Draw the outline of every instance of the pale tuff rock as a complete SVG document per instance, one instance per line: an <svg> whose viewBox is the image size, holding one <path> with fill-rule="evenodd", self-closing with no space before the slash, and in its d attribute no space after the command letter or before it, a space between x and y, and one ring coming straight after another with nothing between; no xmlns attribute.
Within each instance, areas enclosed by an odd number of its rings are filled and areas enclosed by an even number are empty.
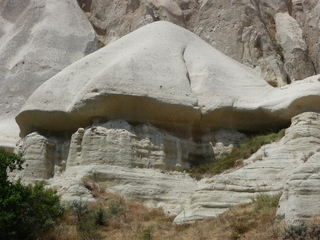
<svg viewBox="0 0 320 240"><path fill-rule="evenodd" d="M198 21L195 25L194 32L211 45L220 51L238 61L253 68L257 68L263 78L269 83L274 86L281 86L287 83L287 74L283 68L280 57L276 54L276 45L274 37L275 32L274 21L273 17L277 10L277 3L274 1L248 1L244 0L234 1L218 1L208 0L200 9L198 15Z"/></svg>
<svg viewBox="0 0 320 240"><path fill-rule="evenodd" d="M297 131L291 131L289 137L297 139L301 138L309 140L306 142L300 142L297 146L304 155L300 157L303 163L297 168L294 171L290 176L285 186L285 190L280 200L280 207L277 214L285 216L286 221L291 222L299 220L305 220L316 215L320 214L319 209L319 183L320 157L319 153L320 149L319 147L320 139L320 115L316 113L306 113L305 116L299 115L293 118L292 124L296 126ZM307 144L311 144L310 148L306 149L300 149Z"/></svg>
<svg viewBox="0 0 320 240"><path fill-rule="evenodd" d="M206 134L200 142L196 142L192 140L192 136L179 137L157 128L149 124L130 125L125 120L112 120L105 123L97 123L85 129L80 128L71 136L71 141L67 134L55 136L49 133L45 134L47 137L34 132L24 138L20 141L16 150L24 154L26 161L25 169L22 173L25 181L32 181L40 179L48 179L60 174L66 169L75 166L108 165L113 165L131 168L145 168L158 169L166 171L181 170L189 169L192 164L199 164L200 161L205 162L211 162L227 153L231 151L234 146L238 146L243 142L245 135L236 131L228 130L221 130Z"/></svg>
<svg viewBox="0 0 320 240"><path fill-rule="evenodd" d="M39 0L35 1L27 0L20 1L4 0L0 0L0 7L0 94L1 98L0 103L0 146L6 146L13 148L18 138L18 127L15 122L14 118L24 102L38 86L70 64L97 49L95 34L92 28L75 0L56 1L54 0Z"/></svg>
<svg viewBox="0 0 320 240"><path fill-rule="evenodd" d="M288 13L277 13L275 17L276 27L277 31L276 36L277 41L281 47L280 51L283 51L284 60L284 64L285 68L292 80L300 80L315 74L315 70L311 59L308 54L308 48L303 38L302 31L299 26L295 19L291 17Z"/></svg>
<svg viewBox="0 0 320 240"><path fill-rule="evenodd" d="M286 184L286 187L282 197L280 200L280 207L281 207L278 211L278 215L284 215L287 222L293 222L299 220L306 220L310 218L320 214L319 207L320 209L319 196L320 187L319 183L320 175L319 173L320 169L320 154L317 152L320 150L319 148L315 151L311 151L303 156L303 160L305 163L300 167L295 170Z"/></svg>
<svg viewBox="0 0 320 240"><path fill-rule="evenodd" d="M70 140L67 135L52 136L48 137L37 132L33 132L18 142L15 151L23 154L23 157L26 161L24 165L24 171L20 171L16 173L15 178L19 177L23 178L24 182L33 182L38 180L42 180L51 178L56 175L58 175L64 171L66 167L66 162L68 155Z"/></svg>
<svg viewBox="0 0 320 240"><path fill-rule="evenodd" d="M104 164L102 165L97 164L88 166L77 166L67 167L67 170L59 177L48 180L48 184L55 189L62 195L62 202L71 202L82 197L83 200L94 201L94 197L91 192L87 189L83 180L88 179L93 183L97 184L100 189L119 193L123 196L136 201L140 201L151 207L162 207L167 213L178 214L184 207L197 187L197 182L186 174L175 172L163 172L157 169L137 168L131 168L113 165Z"/></svg>
<svg viewBox="0 0 320 240"><path fill-rule="evenodd" d="M305 112L293 118L291 126L286 130L286 134L281 140L262 147L259 151L244 162L246 166L234 172L217 175L211 178L204 179L199 183L199 187L195 193L191 198L189 206L176 217L175 222L191 221L215 216L229 209L230 206L251 202L253 197L260 193L277 194L283 191L287 182L288 187L280 203L280 208L278 214L285 214L285 218L291 220L296 220L306 217L310 217L314 205L307 204L316 201L318 195L317 170L318 153L311 157L308 155L312 152L315 153L319 151L320 137L320 114L312 112ZM314 214L320 213L316 210Z"/></svg>
<svg viewBox="0 0 320 240"><path fill-rule="evenodd" d="M45 137L33 132L23 139L19 145L19 152L23 153L26 160L22 174L17 176L23 177L24 182L30 182L42 179L48 179L48 183L62 195L62 201L71 202L77 198L81 197L90 201L95 200L81 179L87 178L96 183L100 188L118 192L130 198L138 199L151 206L160 206L172 213L179 213L197 187L197 182L185 173L173 171L187 169L194 163L200 160L205 161L213 161L215 158L213 150L219 145L220 155L223 150L230 151L233 145L237 145L243 141L244 135L234 131L219 131L206 136L206 140L212 142L198 143L194 142L191 137L187 138L176 137L149 124L131 125L123 120L114 120L104 123L97 123L85 129L81 128L72 135L71 141L66 137L53 135Z"/></svg>
<svg viewBox="0 0 320 240"><path fill-rule="evenodd" d="M304 111L311 110L320 110L320 105L314 103L320 100L320 85L316 82L305 82L279 89L271 87L254 71L219 52L190 32L169 22L161 21L150 24L83 58L60 72L37 89L28 100L16 118L21 130L22 137L34 131L40 130L63 131L75 131L80 127L90 126L97 119L124 119L129 122L149 122L155 126L177 132L191 134L194 139L201 138L203 133L222 128L252 131L267 127L269 128L287 125L292 117Z"/></svg>

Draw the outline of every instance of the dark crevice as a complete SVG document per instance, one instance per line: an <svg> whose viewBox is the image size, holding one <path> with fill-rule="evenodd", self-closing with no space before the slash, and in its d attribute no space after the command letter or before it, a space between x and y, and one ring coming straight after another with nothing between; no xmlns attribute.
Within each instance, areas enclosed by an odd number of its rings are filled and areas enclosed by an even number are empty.
<svg viewBox="0 0 320 240"><path fill-rule="evenodd" d="M191 88L191 81L189 73L185 59L185 55L186 47L185 47L182 52L182 59L183 59L186 70L186 76L188 80L190 86Z"/></svg>

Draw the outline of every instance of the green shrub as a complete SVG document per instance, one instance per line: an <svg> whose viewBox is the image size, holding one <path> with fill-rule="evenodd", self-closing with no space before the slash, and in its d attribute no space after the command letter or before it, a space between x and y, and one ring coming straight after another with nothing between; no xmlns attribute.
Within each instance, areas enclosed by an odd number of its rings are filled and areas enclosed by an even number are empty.
<svg viewBox="0 0 320 240"><path fill-rule="evenodd" d="M255 204L255 210L258 211L265 210L269 210L270 208L274 208L278 206L279 202L279 201L281 194L271 195L263 193L258 195L253 199L253 203Z"/></svg>
<svg viewBox="0 0 320 240"><path fill-rule="evenodd" d="M8 171L21 170L23 161L21 156L15 154L7 153L4 149L0 149L0 230L0 239L5 239L9 240L14 239L36 239L38 235L40 235L49 230L54 226L56 222L63 214L64 210L60 203L60 198L53 189L44 189L44 182L40 182L33 185L24 186L20 180L14 182L8 181Z"/></svg>
<svg viewBox="0 0 320 240"><path fill-rule="evenodd" d="M286 228L284 230L284 234L283 239L288 240L318 240L320 237L320 227L316 225L310 225L310 227L307 223L303 222L301 222L297 225L290 225Z"/></svg>
<svg viewBox="0 0 320 240"><path fill-rule="evenodd" d="M104 226L106 225L108 216L107 213L104 208L100 207L95 211L94 216L95 220L95 224L99 226Z"/></svg>

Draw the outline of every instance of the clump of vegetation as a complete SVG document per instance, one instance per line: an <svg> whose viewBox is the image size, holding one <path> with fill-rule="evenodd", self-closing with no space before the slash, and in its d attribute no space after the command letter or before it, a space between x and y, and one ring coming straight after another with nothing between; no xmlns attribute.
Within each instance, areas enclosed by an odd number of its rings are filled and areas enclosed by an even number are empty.
<svg viewBox="0 0 320 240"><path fill-rule="evenodd" d="M151 226L143 228L143 233L139 236L138 240L152 240L153 238L152 231L153 227Z"/></svg>
<svg viewBox="0 0 320 240"><path fill-rule="evenodd" d="M282 61L284 61L284 51L281 45L280 44L276 44L276 51L279 55L280 56Z"/></svg>
<svg viewBox="0 0 320 240"><path fill-rule="evenodd" d="M33 185L24 186L20 180L12 182L8 180L8 172L16 170L22 170L22 165L23 163L22 156L11 153L7 153L4 149L0 149L0 239L14 240L15 239L34 239L38 238L43 234L50 231L57 223L64 212L64 208L60 204L60 197L51 189L45 189L44 182L40 182Z"/></svg>
<svg viewBox="0 0 320 240"><path fill-rule="evenodd" d="M316 224L309 225L305 222L301 222L297 225L289 225L286 229L285 227L283 239L286 240L314 240L319 239L320 235L320 226L314 225Z"/></svg>
<svg viewBox="0 0 320 240"><path fill-rule="evenodd" d="M60 225L55 227L54 235L49 238L52 240L68 240L97 239L120 240L124 239L141 240L158 240L167 239L178 240L201 239L261 239L259 240L281 239L283 230L283 227L279 224L280 220L276 217L276 214L279 196L265 195L266 194L259 195L253 199L252 203L234 207L215 218L208 219L192 223L178 224L173 223L174 215L166 215L161 208L148 208L140 203L127 201L115 194L104 192L96 197L97 203L89 204L85 202L75 204L75 207L70 210L73 214L66 213L64 222ZM83 223L83 229L79 229L79 224L78 215Z"/></svg>
<svg viewBox="0 0 320 240"><path fill-rule="evenodd" d="M259 212L260 211L268 210L272 208L276 208L278 205L281 194L272 195L264 194L260 194L253 198L252 202L254 203L255 207L255 211Z"/></svg>
<svg viewBox="0 0 320 240"><path fill-rule="evenodd" d="M221 159L217 160L217 161L200 165L194 166L188 171L191 176L197 179L200 179L205 176L212 176L221 173L226 170L232 168L235 164L237 160L242 159L246 159L250 157L254 153L262 146L269 143L280 140L284 136L285 128L277 133L266 134L262 135L256 135L251 137L247 139L243 145L239 147L234 147L231 153Z"/></svg>
<svg viewBox="0 0 320 240"><path fill-rule="evenodd" d="M114 199L109 199L107 208L103 208L101 204L99 207L93 206L89 206L88 202L84 201L80 197L79 201L74 201L71 207L73 214L76 218L74 222L76 223L77 229L77 235L82 239L88 239L93 240L104 239L103 235L99 231L99 227L105 227L113 224L111 222L119 222L126 218L126 214L127 210L126 206L122 202L122 200Z"/></svg>

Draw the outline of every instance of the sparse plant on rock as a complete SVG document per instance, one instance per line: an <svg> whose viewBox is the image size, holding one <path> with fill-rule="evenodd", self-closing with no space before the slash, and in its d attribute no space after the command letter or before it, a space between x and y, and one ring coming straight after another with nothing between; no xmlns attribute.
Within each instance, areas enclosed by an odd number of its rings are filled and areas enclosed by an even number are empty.
<svg viewBox="0 0 320 240"><path fill-rule="evenodd" d="M242 146L233 148L232 152L221 159L214 161L216 162L208 163L192 167L189 171L189 174L193 177L200 180L203 176L208 175L210 176L218 174L222 172L235 166L235 165L238 160L242 160L250 157L254 153L262 146L269 143L280 140L284 135L286 129L283 129L277 133L264 134L252 136L253 137L248 138L246 142Z"/></svg>

